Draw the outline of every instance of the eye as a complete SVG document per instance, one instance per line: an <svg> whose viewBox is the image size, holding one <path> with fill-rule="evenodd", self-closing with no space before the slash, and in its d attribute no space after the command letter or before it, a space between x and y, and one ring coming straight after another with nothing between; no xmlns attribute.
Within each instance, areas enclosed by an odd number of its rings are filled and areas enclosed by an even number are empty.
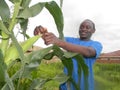
<svg viewBox="0 0 120 90"><path fill-rule="evenodd" d="M86 26L86 29L91 29L91 26Z"/></svg>
<svg viewBox="0 0 120 90"><path fill-rule="evenodd" d="M80 25L80 29L84 29L84 28L83 24L81 27Z"/></svg>

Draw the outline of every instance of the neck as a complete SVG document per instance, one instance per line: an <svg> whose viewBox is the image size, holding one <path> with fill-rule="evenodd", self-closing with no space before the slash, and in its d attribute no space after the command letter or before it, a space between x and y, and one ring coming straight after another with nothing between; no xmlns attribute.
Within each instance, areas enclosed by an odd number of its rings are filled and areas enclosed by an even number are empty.
<svg viewBox="0 0 120 90"><path fill-rule="evenodd" d="M89 38L79 38L84 41L88 41L92 39Z"/></svg>

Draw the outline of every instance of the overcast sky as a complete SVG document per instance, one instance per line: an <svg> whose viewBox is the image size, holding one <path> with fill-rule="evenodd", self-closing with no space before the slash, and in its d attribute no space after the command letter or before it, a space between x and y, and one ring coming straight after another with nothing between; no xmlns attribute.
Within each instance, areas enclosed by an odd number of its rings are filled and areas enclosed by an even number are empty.
<svg viewBox="0 0 120 90"><path fill-rule="evenodd" d="M64 17L64 34L65 36L69 36L78 37L78 29L81 22L85 19L91 19L96 25L96 32L91 39L100 41L103 45L103 51L101 52L109 52L113 51L118 50L120 49L120 32L119 34L120 28L120 10L119 0L63 0L63 5L62 10ZM40 14L35 17L30 19L28 28L28 32L27 33L32 36L33 36L33 34L32 32L36 26L41 25L47 28L50 32L54 32L57 36L58 35L54 21L52 17L46 9L44 9ZM44 43L43 43L42 39L40 39L34 44L37 45L45 47ZM52 1L50 0L32 0L31 4L34 4L38 2L45 1ZM59 0L53 0L56 1L59 5Z"/></svg>

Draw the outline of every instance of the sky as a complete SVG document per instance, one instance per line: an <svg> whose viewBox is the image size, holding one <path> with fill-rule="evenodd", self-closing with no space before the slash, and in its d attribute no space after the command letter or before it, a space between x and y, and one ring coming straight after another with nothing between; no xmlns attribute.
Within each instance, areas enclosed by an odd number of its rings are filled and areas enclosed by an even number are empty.
<svg viewBox="0 0 120 90"><path fill-rule="evenodd" d="M96 32L93 34L92 39L95 40L99 41L101 42L103 46L103 51L101 52L110 52L118 50L120 50L120 32L119 34L120 28L120 15L119 8L120 10L119 0L63 0L63 5L62 10L64 18L64 29L63 31L65 36L78 37L78 29L81 22L85 19L90 19L95 23L96 27ZM45 9L43 9L43 11L38 15L32 18L30 18L27 33L31 36L33 36L33 31L36 26L41 25L47 28L48 30L49 31L55 33L56 37L58 34L57 29L53 19L49 12ZM41 47L46 47L42 39L40 39L34 44ZM32 0L31 5L33 5L38 2L48 1L52 1L50 0ZM59 0L53 0L55 1L59 4Z"/></svg>

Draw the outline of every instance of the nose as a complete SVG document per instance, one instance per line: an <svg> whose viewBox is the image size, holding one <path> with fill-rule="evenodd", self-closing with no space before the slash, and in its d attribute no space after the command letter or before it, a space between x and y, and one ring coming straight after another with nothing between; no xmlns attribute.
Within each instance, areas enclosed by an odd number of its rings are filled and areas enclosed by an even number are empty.
<svg viewBox="0 0 120 90"><path fill-rule="evenodd" d="M83 27L85 28L80 29L80 31L87 31L87 28Z"/></svg>

